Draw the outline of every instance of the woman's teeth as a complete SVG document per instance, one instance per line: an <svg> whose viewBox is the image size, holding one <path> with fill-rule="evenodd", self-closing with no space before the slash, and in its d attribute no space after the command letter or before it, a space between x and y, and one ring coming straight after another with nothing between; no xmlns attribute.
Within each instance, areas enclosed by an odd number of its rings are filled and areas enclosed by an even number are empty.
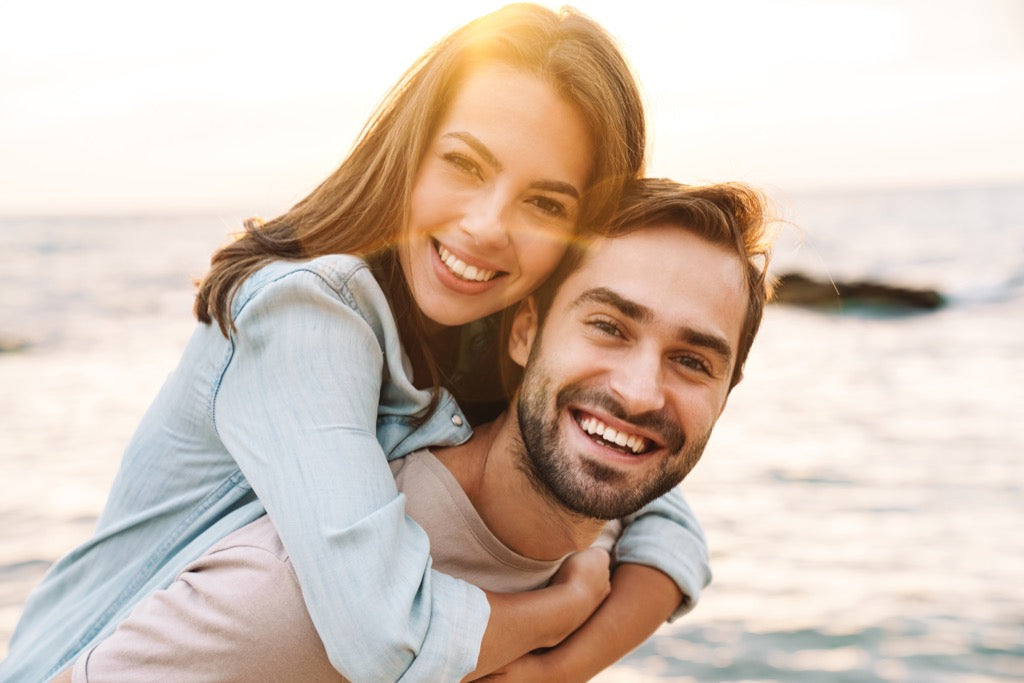
<svg viewBox="0 0 1024 683"><path fill-rule="evenodd" d="M443 245L437 244L437 252L441 260L448 268L455 275L462 279L479 282L485 282L492 279L496 276L497 271L483 269L467 264L449 251Z"/></svg>
<svg viewBox="0 0 1024 683"><path fill-rule="evenodd" d="M617 431L593 416L589 416L578 420L580 427L589 435L599 437L606 442L620 447L627 448L635 454L640 454L649 446L646 438L639 436Z"/></svg>

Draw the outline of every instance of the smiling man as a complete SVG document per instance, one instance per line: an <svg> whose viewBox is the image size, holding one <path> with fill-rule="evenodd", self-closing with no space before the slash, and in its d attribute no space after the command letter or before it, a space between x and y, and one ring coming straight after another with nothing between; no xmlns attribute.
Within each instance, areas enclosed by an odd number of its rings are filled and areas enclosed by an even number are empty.
<svg viewBox="0 0 1024 683"><path fill-rule="evenodd" d="M391 464L410 515L429 533L435 567L496 591L523 591L546 584L569 554L592 563L596 551L586 551L610 527L678 484L697 463L732 388L739 380L769 292L765 274L769 247L761 195L739 184L689 188L666 180L644 180L631 188L608 235L573 248L550 280L511 315L507 329L510 382L516 386L509 411L476 430L472 439L459 446L419 451ZM111 637L81 657L75 668L75 680L338 679L303 605L297 581L269 518L263 518L223 540L170 587L143 601ZM554 676L554 670L596 673L647 637L683 598L672 583L661 615L634 614L628 600L607 600L578 632L548 652L523 656L508 665L508 672ZM593 660L594 642L613 642L602 661Z"/></svg>

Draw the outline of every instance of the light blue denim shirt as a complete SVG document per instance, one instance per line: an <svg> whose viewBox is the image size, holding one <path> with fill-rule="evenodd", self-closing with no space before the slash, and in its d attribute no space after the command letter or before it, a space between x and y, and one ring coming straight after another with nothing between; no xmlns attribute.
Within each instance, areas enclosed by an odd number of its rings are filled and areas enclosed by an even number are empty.
<svg viewBox="0 0 1024 683"><path fill-rule="evenodd" d="M413 417L429 404L430 392L415 388L387 300L366 264L357 257L334 255L303 262L278 262L261 269L242 285L231 308L236 330L226 340L215 325L198 325L177 369L170 375L129 444L93 538L57 562L28 599L0 671L0 681L45 681L61 670L85 648L108 634L142 596L169 585L181 569L222 537L268 512L290 555L314 623L336 668L353 681L456 681L473 669L490 610L485 595L476 587L431 569L428 538L407 515L386 461L427 446L460 444L472 434L468 423L448 392L427 420L417 425ZM651 504L631 520L617 549L619 561L653 565L672 577L688 597L679 613L691 607L710 578L703 532L680 495L676 492Z"/></svg>

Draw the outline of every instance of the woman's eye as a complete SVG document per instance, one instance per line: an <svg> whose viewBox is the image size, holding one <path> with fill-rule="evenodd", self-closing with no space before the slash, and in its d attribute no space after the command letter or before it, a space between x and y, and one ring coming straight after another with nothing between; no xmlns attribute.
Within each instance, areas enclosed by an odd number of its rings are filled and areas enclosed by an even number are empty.
<svg viewBox="0 0 1024 683"><path fill-rule="evenodd" d="M460 171L478 178L482 178L482 174L478 165L470 158L458 153L446 153L441 156L446 162Z"/></svg>
<svg viewBox="0 0 1024 683"><path fill-rule="evenodd" d="M568 211L563 203L545 196L539 196L529 201L545 213L551 216L559 218L568 216Z"/></svg>

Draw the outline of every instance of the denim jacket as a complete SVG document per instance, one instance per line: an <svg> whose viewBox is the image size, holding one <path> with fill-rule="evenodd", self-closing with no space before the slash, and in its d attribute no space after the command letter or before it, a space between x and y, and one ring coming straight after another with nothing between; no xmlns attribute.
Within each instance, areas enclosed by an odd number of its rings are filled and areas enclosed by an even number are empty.
<svg viewBox="0 0 1024 683"><path fill-rule="evenodd" d="M304 262L275 262L246 279L232 302L235 329L226 340L216 325L200 325L130 442L93 537L56 563L29 597L0 670L0 681L44 681L56 674L88 646L109 634L142 596L169 585L184 566L230 532L268 512L291 557L312 618L334 666L351 680L457 680L473 669L489 613L487 598L479 588L431 569L428 538L406 514L387 461L426 446L462 444L472 433L466 419L447 391L431 415L419 424L413 419L430 401L430 391L416 388L385 296L363 260L334 254ZM673 492L631 518L617 549L618 560L655 566L673 578L688 597L679 613L687 610L710 579L703 533L680 495Z"/></svg>

